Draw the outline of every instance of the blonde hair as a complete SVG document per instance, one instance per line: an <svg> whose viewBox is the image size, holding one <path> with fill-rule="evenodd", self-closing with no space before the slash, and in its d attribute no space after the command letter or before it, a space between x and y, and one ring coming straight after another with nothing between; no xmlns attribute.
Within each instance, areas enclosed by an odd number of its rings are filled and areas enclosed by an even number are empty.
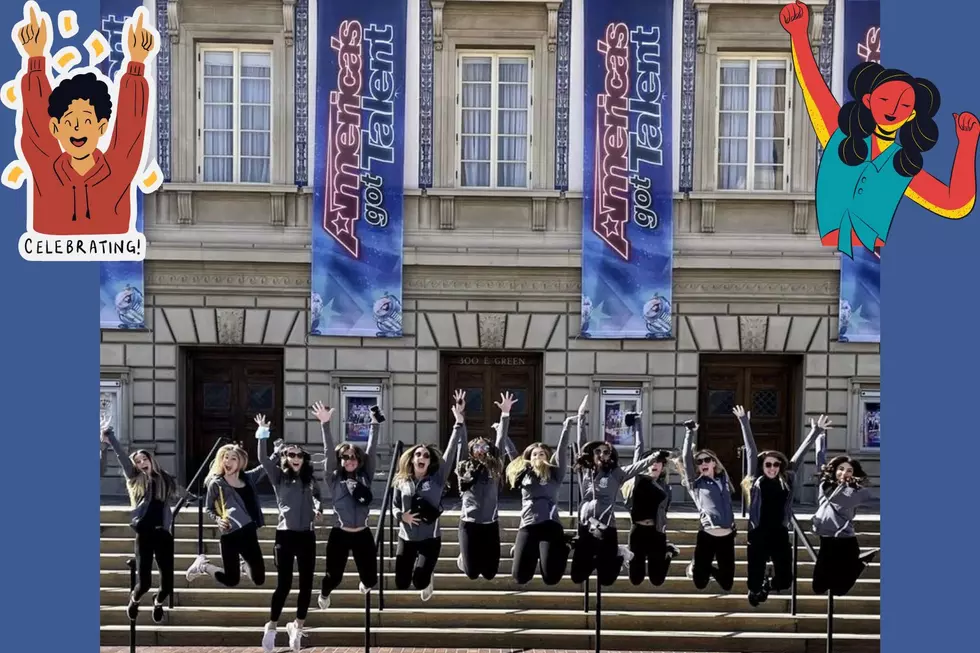
<svg viewBox="0 0 980 653"><path fill-rule="evenodd" d="M497 480L504 474L504 465L500 458L498 448L487 438L479 437L469 441L467 449L467 458L458 462L457 467L457 475L462 471L467 462L472 461L476 462L483 466L492 480ZM488 448L482 460L478 459L474 454L474 448L478 442L487 442Z"/></svg>
<svg viewBox="0 0 980 653"><path fill-rule="evenodd" d="M150 470L149 474L140 472L126 480L126 488L132 507L136 506L145 496L150 483L154 480L161 481L154 484L154 499L166 502L176 489L176 482L170 474L160 468L157 461L151 452L142 449L131 453L129 457L134 467L136 466L136 458L140 455L146 457L150 464Z"/></svg>
<svg viewBox="0 0 980 653"><path fill-rule="evenodd" d="M414 467L412 463L416 451L422 448L427 450L429 454L429 464L427 470L427 475L432 476L438 469L441 461L442 455L438 447L430 444L418 444L403 452L398 460L394 481L400 483L414 479Z"/></svg>
<svg viewBox="0 0 980 653"><path fill-rule="evenodd" d="M229 453L234 453L239 457L241 464L239 470L240 471L246 467L248 462L248 454L240 445L232 443L224 445L219 448L212 462L207 479L208 482L224 476L224 468L223 461L225 456Z"/></svg>
<svg viewBox="0 0 980 653"><path fill-rule="evenodd" d="M546 480L550 477L550 468L556 466L551 462L554 452L550 446L540 442L536 442L527 446L520 457L516 458L509 463L506 468L506 478L508 483L512 488L516 488L519 477L531 466L530 458L535 449L540 448L546 451L546 466L542 478Z"/></svg>
<svg viewBox="0 0 980 653"><path fill-rule="evenodd" d="M733 493L734 489L731 483L730 477L716 453L709 449L698 449L693 454L693 458L697 458L702 455L706 455L711 457L715 463L715 479L719 476L723 475L729 491ZM691 482L697 479L688 479L682 460L678 459L674 459L675 467L684 483Z"/></svg>

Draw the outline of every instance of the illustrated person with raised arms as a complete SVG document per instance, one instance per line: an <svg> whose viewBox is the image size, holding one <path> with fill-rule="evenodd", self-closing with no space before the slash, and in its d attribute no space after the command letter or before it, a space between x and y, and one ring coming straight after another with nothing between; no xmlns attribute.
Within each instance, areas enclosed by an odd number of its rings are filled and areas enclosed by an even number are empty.
<svg viewBox="0 0 980 653"><path fill-rule="evenodd" d="M755 461L755 472L745 476L741 484L744 497L748 504L748 603L754 606L766 601L771 591L781 592L790 588L793 580L792 551L790 532L794 485L797 470L806 453L813 445L815 440L831 426L830 420L824 415L810 422L811 429L790 460L782 452L768 450L759 453L750 424L751 415L741 406L734 406L733 413L739 422L743 436L745 460ZM773 578L766 577L766 567L770 560L773 565Z"/></svg>
<svg viewBox="0 0 980 653"><path fill-rule="evenodd" d="M948 219L961 219L973 211L976 195L976 162L980 123L973 113L953 113L953 122L958 143L948 186L923 169L923 153L933 148L940 137L936 119L940 106L940 92L932 82L870 61L859 64L848 75L847 88L853 100L839 106L819 69L809 39L809 7L798 1L787 4L780 12L780 22L791 38L794 68L816 136L826 151L820 162L816 186L817 227L824 245L834 246L850 257L856 244L873 252L886 242L897 206L904 196L935 214Z"/></svg>

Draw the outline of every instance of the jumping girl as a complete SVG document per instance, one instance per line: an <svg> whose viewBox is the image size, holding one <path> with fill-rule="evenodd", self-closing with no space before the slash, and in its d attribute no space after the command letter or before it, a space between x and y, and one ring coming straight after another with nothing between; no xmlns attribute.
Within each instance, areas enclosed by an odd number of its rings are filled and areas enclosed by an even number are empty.
<svg viewBox="0 0 980 653"><path fill-rule="evenodd" d="M628 574L632 585L639 586L647 576L653 586L661 586L666 578L670 563L679 553L677 547L669 543L666 536L667 514L671 500L668 478L668 464L670 460L670 452L662 450L643 453L642 432L639 427L638 420L640 414L636 414L633 423L635 443L634 454L634 463L644 459L649 461L648 468L623 484L621 490L631 517L632 525L629 536Z"/></svg>
<svg viewBox="0 0 980 653"><path fill-rule="evenodd" d="M587 395L581 403L577 415L566 418L555 450L539 441L526 447L522 455L511 462L506 469L506 480L512 488L520 488L522 497L521 519L513 550L512 577L521 586L529 582L539 566L543 582L548 586L558 584L565 572L569 553L569 548L563 527L559 519L558 498L561 486L569 466L570 455L568 449L569 431L572 423L583 420L588 399Z"/></svg>
<svg viewBox="0 0 980 653"><path fill-rule="evenodd" d="M813 591L817 594L828 592L835 596L846 596L869 563L873 561L879 549L861 553L853 522L857 509L872 498L870 490L866 486L867 478L859 461L845 455L835 457L830 462L826 462L827 451L826 434L822 432L817 439L817 463L820 470L818 490L818 508L812 520L812 529L821 539L813 576Z"/></svg>
<svg viewBox="0 0 980 653"><path fill-rule="evenodd" d="M405 591L411 585L419 590L422 601L429 601L433 592L433 574L441 549L439 518L442 511L441 502L449 472L452 468L460 437L465 437L463 413L455 403L451 408L456 421L447 446L444 460L437 446L429 444L417 444L403 453L399 460L393 487L393 513L400 526L395 561L395 587Z"/></svg>
<svg viewBox="0 0 980 653"><path fill-rule="evenodd" d="M462 449L466 441L466 431L463 425L457 456L461 461L457 467L462 505L458 536L460 548L457 565L468 578L474 580L481 576L490 581L498 574L500 558L500 533L498 519L498 500L504 469L502 455L511 460L516 456L516 450L507 435L511 409L517 403L512 394L506 392L501 394L501 400L494 403L501 410L500 421L493 425L495 432L494 443L483 437L476 438L468 443L468 455L464 458ZM455 398L457 409L462 413L465 406L465 393L457 391Z"/></svg>
<svg viewBox="0 0 980 653"><path fill-rule="evenodd" d="M334 446L329 423L335 411L316 401L310 409L321 425L324 455L325 482L333 500L334 512L334 523L328 537L326 549L326 570L317 604L322 610L330 607L330 593L340 585L349 559L353 555L360 582L359 588L363 594L369 591L377 584L377 554L374 537L368 525L373 494L371 489L377 461L376 449L380 424L377 415L372 411L368 440L365 450L355 444L344 442Z"/></svg>
<svg viewBox="0 0 980 653"><path fill-rule="evenodd" d="M923 169L923 152L933 149L940 135L935 119L941 104L937 87L927 80L870 61L859 64L850 72L846 86L853 100L839 106L821 73L809 40L809 8L800 1L788 3L780 12L780 23L790 35L796 75L817 137L828 154L821 158L816 185L817 224L822 241L851 257L853 245L861 245L871 251L885 243L896 209L903 196L941 217L957 220L971 213L976 197L976 160L980 126L977 117L969 113L953 114L957 146L948 187Z"/></svg>
<svg viewBox="0 0 980 653"><path fill-rule="evenodd" d="M618 545L618 534L615 525L615 504L622 484L630 480L653 462L655 456L641 457L643 444L635 422L637 415L633 413L631 421L634 432L634 462L623 469L618 465L618 454L615 447L603 441L592 441L583 446L584 420L578 419L576 443L579 453L575 468L579 475L579 484L582 500L580 504L577 539L572 556L570 575L572 582L578 584L585 582L593 571L597 571L598 581L603 586L610 586L616 581L625 561L630 561L632 554L628 547Z"/></svg>
<svg viewBox="0 0 980 653"><path fill-rule="evenodd" d="M101 438L115 453L126 480L126 486L132 509L130 525L135 532L135 554L137 569L137 581L129 599L127 614L132 621L137 618L140 600L150 589L152 582L152 565L155 557L160 577L160 587L153 599L152 620L157 623L162 622L165 602L173 590L174 558L174 543L172 533L173 515L170 503L181 492L173 476L161 468L151 452L141 449L127 455L108 423L104 423Z"/></svg>
<svg viewBox="0 0 980 653"><path fill-rule="evenodd" d="M726 593L733 587L735 568L735 540L736 534L732 498L733 489L727 472L715 453L706 449L693 450L693 437L699 426L692 420L685 422L686 432L681 454L681 464L678 469L681 475L682 484L688 492L700 514L700 527L697 534L693 561L688 565L686 573L698 589L704 589L712 577Z"/></svg>
<svg viewBox="0 0 980 653"><path fill-rule="evenodd" d="M242 573L246 573L257 587L265 583L265 564L258 538L258 529L265 525L256 487L265 470L261 465L246 471L248 455L239 444L227 444L218 449L208 476L205 482L207 486L205 512L217 525L221 532L219 540L222 563L222 568L211 564L205 554L199 555L187 570L186 577L189 583L200 576L209 575L217 582L227 587L235 587L240 583ZM264 442L259 441L259 446L264 446Z"/></svg>
<svg viewBox="0 0 980 653"><path fill-rule="evenodd" d="M277 569L277 584L272 597L269 621L266 625L262 643L264 651L271 653L275 648L278 621L292 586L294 561L299 573L299 593L297 598L296 619L286 625L290 646L295 652L302 648L303 627L308 611L312 592L316 554L316 541L314 522L321 512L320 485L315 481L310 455L298 445L279 443L271 459L266 453L265 442L269 437L270 429L264 415L259 414L254 418L258 427L255 436L258 443L258 459L273 487L277 502L278 520L275 538L274 558Z"/></svg>
<svg viewBox="0 0 980 653"><path fill-rule="evenodd" d="M753 607L767 600L770 591L780 592L790 588L793 576L791 543L789 533L795 476L800 463L816 439L832 424L824 414L812 421L809 432L790 460L779 451L758 451L750 424L750 414L741 406L735 406L733 412L740 424L743 436L745 460L757 462L754 474L746 476L741 483L743 494L748 504L748 600ZM766 576L766 566L771 559L773 566L773 578Z"/></svg>

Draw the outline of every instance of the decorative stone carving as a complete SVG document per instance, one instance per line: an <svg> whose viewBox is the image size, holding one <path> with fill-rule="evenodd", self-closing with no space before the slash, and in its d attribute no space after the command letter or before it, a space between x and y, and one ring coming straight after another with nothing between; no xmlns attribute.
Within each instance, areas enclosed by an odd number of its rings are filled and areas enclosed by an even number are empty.
<svg viewBox="0 0 980 653"><path fill-rule="evenodd" d="M177 191L177 224L188 225L193 224L193 193L189 191Z"/></svg>
<svg viewBox="0 0 980 653"><path fill-rule="evenodd" d="M285 195L282 193L272 193L270 197L271 203L270 220L270 224L275 227L281 227L285 226L286 219L285 216Z"/></svg>
<svg viewBox="0 0 980 653"><path fill-rule="evenodd" d="M309 115L309 15L308 0L295 0L294 21L294 126L295 156L294 160L295 182L297 186L306 186L308 182L308 137Z"/></svg>
<svg viewBox="0 0 980 653"><path fill-rule="evenodd" d="M794 201L793 233L801 235L807 234L809 209L810 201Z"/></svg>
<svg viewBox="0 0 980 653"><path fill-rule="evenodd" d="M544 198L532 198L532 205L531 228L534 231L545 231L547 227L547 200Z"/></svg>
<svg viewBox="0 0 980 653"><path fill-rule="evenodd" d="M570 45L572 0L564 0L557 13L556 58L556 106L555 113L556 125L555 130L556 150L555 173L555 189L561 191L568 191L568 154L570 95Z"/></svg>
<svg viewBox="0 0 980 653"><path fill-rule="evenodd" d="M420 189L432 188L432 128L434 95L433 64L434 55L433 10L429 0L420 0L419 61L419 175L418 184Z"/></svg>
<svg viewBox="0 0 980 653"><path fill-rule="evenodd" d="M813 7L809 25L810 27L810 36L811 47L814 55L818 55L822 42L822 35L824 24L823 9L817 7Z"/></svg>
<svg viewBox="0 0 980 653"><path fill-rule="evenodd" d="M681 85L680 146L681 153L679 191L690 192L693 186L693 129L695 106L696 33L696 16L693 0L684 0L683 16Z"/></svg>
<svg viewBox="0 0 980 653"><path fill-rule="evenodd" d="M709 4L696 3L697 27L697 53L704 54L706 50L706 40L708 28L708 18Z"/></svg>
<svg viewBox="0 0 980 653"><path fill-rule="evenodd" d="M498 350L502 350L504 346L506 319L506 314L486 313L480 313L478 316L479 345L481 349Z"/></svg>
<svg viewBox="0 0 980 653"><path fill-rule="evenodd" d="M220 309L216 309L217 339L219 344L224 345L239 345L243 344L244 336L245 310L240 308L234 309Z"/></svg>
<svg viewBox="0 0 980 653"><path fill-rule="evenodd" d="M156 14L157 28L160 33L167 31L171 38L161 38L156 59L157 119L157 160L166 182L171 181L171 43L176 42L179 29L176 0L156 0Z"/></svg>
<svg viewBox="0 0 980 653"><path fill-rule="evenodd" d="M739 330L741 350L747 352L761 352L765 350L768 318L765 316L739 316Z"/></svg>
<svg viewBox="0 0 980 653"><path fill-rule="evenodd" d="M449 196L442 196L439 200L439 207L440 211L439 220L439 229L450 230L455 229L455 202L453 197Z"/></svg>
<svg viewBox="0 0 980 653"><path fill-rule="evenodd" d="M294 38L295 20L294 16L295 12L296 0L282 0L283 22L283 33L286 46L289 47L293 45Z"/></svg>
<svg viewBox="0 0 980 653"><path fill-rule="evenodd" d="M435 0L431 2L432 14L432 31L434 50L443 50L443 10L445 2L441 0Z"/></svg>
<svg viewBox="0 0 980 653"><path fill-rule="evenodd" d="M166 31L172 43L175 44L179 43L179 0L162 0L158 0L158 6L165 1L166 6L165 10L166 22L160 25L166 25ZM158 31L164 31L158 28Z"/></svg>
<svg viewBox="0 0 980 653"><path fill-rule="evenodd" d="M700 228L702 233L715 233L715 220L716 200L706 200L700 201L701 211L701 215Z"/></svg>
<svg viewBox="0 0 980 653"><path fill-rule="evenodd" d="M555 52L557 44L558 24L558 13L562 3L559 2L546 4L548 15L547 21L548 37L548 52Z"/></svg>

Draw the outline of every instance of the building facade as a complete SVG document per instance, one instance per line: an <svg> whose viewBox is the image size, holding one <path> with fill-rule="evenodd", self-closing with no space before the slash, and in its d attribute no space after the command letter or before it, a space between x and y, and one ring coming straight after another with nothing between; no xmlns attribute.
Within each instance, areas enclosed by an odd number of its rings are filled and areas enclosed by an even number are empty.
<svg viewBox="0 0 980 653"><path fill-rule="evenodd" d="M730 406L742 403L752 410L760 447L794 450L810 417L826 412L834 422L829 449L859 455L876 481L879 455L863 438L865 399L879 393L879 345L837 342L838 258L817 239L814 206L817 146L793 72L789 40L777 23L781 0L675 0L672 102L674 155L674 337L666 341L579 339L583 132L582 97L582 0L408 0L403 331L401 339L309 337L312 138L315 113L316 0L147 0L164 41L157 60L157 156L168 183L146 200L146 330L101 332L102 387L115 406L123 440L153 451L186 482L219 434L247 440L253 413L266 412L285 439L319 443L319 431L306 408L315 400L342 407L349 396L377 397L388 416L387 441L446 442L450 394L457 386L470 392L471 434L491 425L497 394L507 389L519 395L512 426L517 443L556 442L563 418L589 393L591 416L607 415L606 401L638 401L649 445L677 449L683 439L682 421L696 416L702 424L698 443L716 450L730 467L738 465L740 437ZM528 96L524 117L534 138L512 175L495 159L467 170L458 145L463 121L459 94L468 57L523 62ZM823 71L841 87L841 2L812 0L811 33ZM602 438L604 422L590 419L590 438ZM735 118L750 127L734 136L726 124ZM110 472L102 482L105 493L121 489Z"/></svg>

